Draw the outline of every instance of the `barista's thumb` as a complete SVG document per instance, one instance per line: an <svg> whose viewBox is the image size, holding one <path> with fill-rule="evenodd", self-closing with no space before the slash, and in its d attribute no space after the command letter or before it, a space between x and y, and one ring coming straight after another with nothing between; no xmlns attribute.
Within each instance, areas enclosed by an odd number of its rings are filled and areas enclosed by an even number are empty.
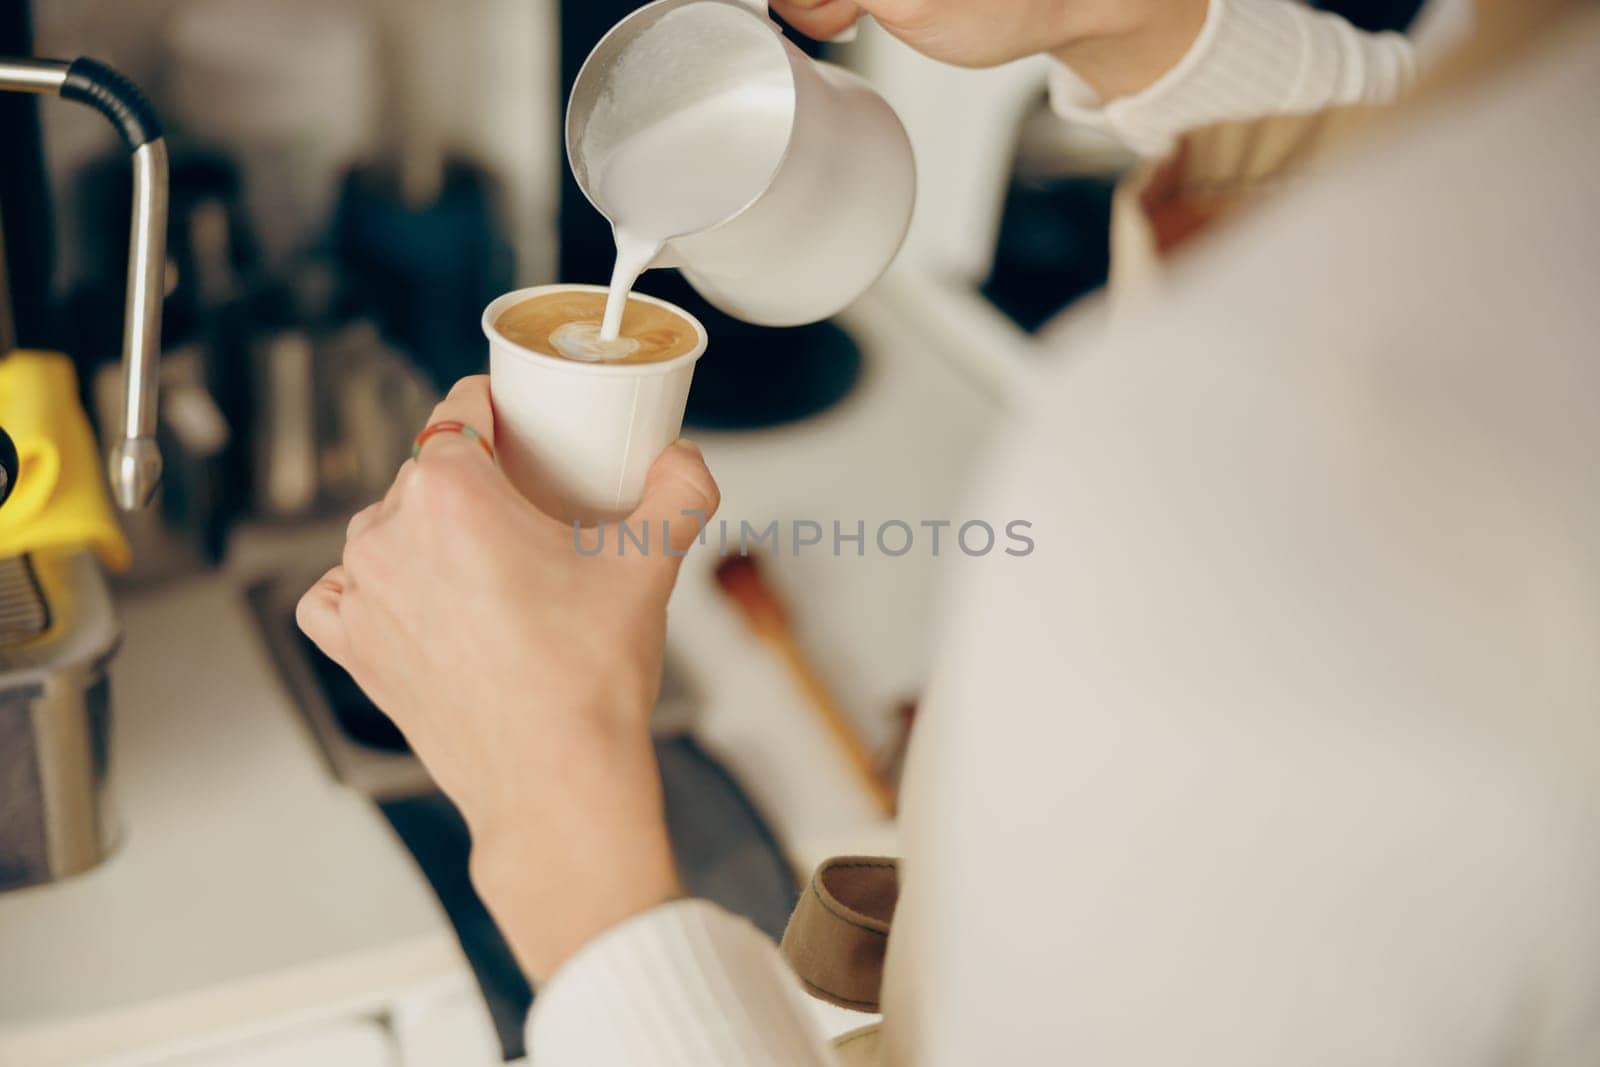
<svg viewBox="0 0 1600 1067"><path fill-rule="evenodd" d="M720 503L720 492L697 446L685 439L679 439L666 449L655 461L648 475L641 503L627 522L636 531L648 530L650 541L647 556L654 567L670 582L675 576L682 558L699 537Z"/></svg>

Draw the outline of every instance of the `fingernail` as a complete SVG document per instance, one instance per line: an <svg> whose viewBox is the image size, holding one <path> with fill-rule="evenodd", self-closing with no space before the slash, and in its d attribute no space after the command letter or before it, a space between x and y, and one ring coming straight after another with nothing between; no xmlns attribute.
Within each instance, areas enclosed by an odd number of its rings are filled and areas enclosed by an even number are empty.
<svg viewBox="0 0 1600 1067"><path fill-rule="evenodd" d="M685 437L680 437L673 443L674 447L681 448L692 452L696 455L702 455L701 449L696 443Z"/></svg>

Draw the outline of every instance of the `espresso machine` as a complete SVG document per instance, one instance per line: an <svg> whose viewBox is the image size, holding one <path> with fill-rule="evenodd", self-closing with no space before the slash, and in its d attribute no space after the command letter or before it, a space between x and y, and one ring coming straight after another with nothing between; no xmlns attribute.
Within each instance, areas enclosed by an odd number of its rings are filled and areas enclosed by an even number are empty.
<svg viewBox="0 0 1600 1067"><path fill-rule="evenodd" d="M0 892L48 882L93 868L115 847L118 824L108 807L109 666L119 643L120 629L102 564L86 546L39 547L0 558ZM107 458L111 492L118 508L128 512L147 506L160 482L162 462L155 438L160 316L163 296L168 182L167 153L159 121L140 90L115 70L88 58L64 61L0 57L0 91L54 96L95 108L116 127L132 157L132 207L122 359L121 426ZM18 450L7 436L0 458L0 511L31 491L30 477L46 477L18 459ZM77 397L69 396L44 417L43 435L82 444L93 439ZM21 357L16 348L0 218L0 362ZM98 467L92 446L77 450ZM29 411L29 422L39 423L41 412ZM87 484L80 469L77 485Z"/></svg>

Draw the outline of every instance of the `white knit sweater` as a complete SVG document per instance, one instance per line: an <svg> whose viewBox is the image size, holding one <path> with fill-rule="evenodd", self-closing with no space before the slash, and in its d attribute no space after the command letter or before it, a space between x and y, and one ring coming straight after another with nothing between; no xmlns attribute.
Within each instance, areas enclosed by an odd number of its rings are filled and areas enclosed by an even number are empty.
<svg viewBox="0 0 1600 1067"><path fill-rule="evenodd" d="M1037 552L962 569L909 768L903 815L906 885L891 944L884 1010L893 1063L906 1067L1063 1063L1115 1067L1469 1067L1600 1064L1600 390L1595 180L1600 164L1600 21L1590 16L1530 65L1406 131L1406 138L1260 211L1186 261L1166 299L1048 378L1000 450L972 510L1033 520ZM692 900L641 914L589 943L541 990L527 1029L532 1067L722 1067L832 1062L775 948L744 921ZM1107 107L1099 120L1147 146L1189 121L1391 92L1404 77L1403 50L1270 0L1220 0L1196 53L1150 93Z"/></svg>
<svg viewBox="0 0 1600 1067"><path fill-rule="evenodd" d="M1288 0L1212 0L1198 39L1180 62L1147 89L1130 96L1103 102L1068 66L1053 64L1049 83L1053 109L1068 121L1105 130L1139 153L1152 156L1165 154L1177 134L1216 122L1274 114L1306 113L1340 105L1394 100L1415 76L1413 44L1400 34L1364 34L1339 17L1305 8Z"/></svg>

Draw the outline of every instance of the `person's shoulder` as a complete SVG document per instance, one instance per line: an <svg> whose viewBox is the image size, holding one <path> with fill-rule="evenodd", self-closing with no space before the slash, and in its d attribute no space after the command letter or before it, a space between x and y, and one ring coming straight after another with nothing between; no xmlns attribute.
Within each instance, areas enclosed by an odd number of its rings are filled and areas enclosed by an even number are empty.
<svg viewBox="0 0 1600 1067"><path fill-rule="evenodd" d="M1364 419L1372 447L1428 435L1522 465L1557 462L1582 441L1600 447L1588 399L1600 394L1600 363L1586 357L1600 328L1600 308L1590 296L1600 241L1600 213L1592 210L1593 176L1600 168L1600 97L1592 71L1600 68L1600 17L1587 17L1546 38L1525 58L1421 103L1338 163L1225 225L1177 260L1159 298L1117 322L1103 345L1067 365L1040 401L1047 405L1099 384L1122 391L1160 375L1186 388L1226 390L1241 406L1218 417L1254 419L1275 406L1292 406L1308 420L1343 427Z"/></svg>

